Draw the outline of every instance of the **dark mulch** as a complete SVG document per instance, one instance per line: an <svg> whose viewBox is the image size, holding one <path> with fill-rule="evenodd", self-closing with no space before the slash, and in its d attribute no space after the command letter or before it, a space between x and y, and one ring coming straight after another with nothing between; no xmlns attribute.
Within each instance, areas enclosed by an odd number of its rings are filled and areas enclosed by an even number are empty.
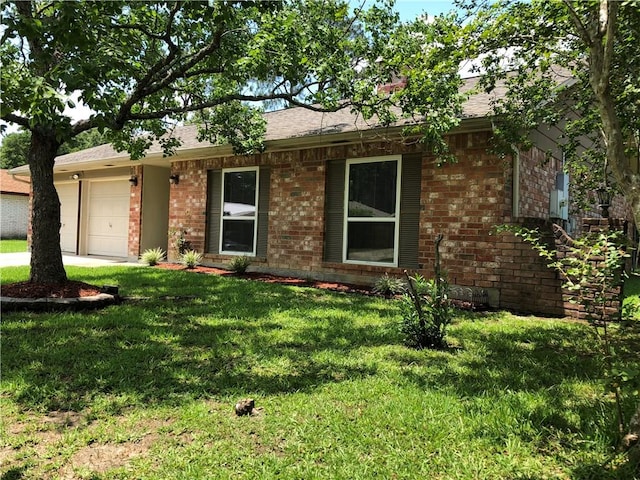
<svg viewBox="0 0 640 480"><path fill-rule="evenodd" d="M346 293L358 293L368 295L373 294L370 287L338 282L334 282L311 280L307 280L295 277L274 275L269 273L255 272L236 273L228 270L213 267L199 266L189 269L180 264L168 263L162 263L155 266L159 268L190 271L196 273L222 275L245 279L265 282L299 286L310 287Z"/></svg>
<svg viewBox="0 0 640 480"><path fill-rule="evenodd" d="M100 288L83 282L75 281L68 281L63 284L51 284L33 283L28 281L4 285L0 288L2 297L21 298L77 298L93 296L100 294L101 292Z"/></svg>

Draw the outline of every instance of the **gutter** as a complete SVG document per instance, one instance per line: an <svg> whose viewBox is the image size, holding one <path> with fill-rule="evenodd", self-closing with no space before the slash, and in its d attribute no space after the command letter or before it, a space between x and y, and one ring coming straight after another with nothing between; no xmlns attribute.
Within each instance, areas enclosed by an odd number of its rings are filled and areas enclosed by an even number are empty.
<svg viewBox="0 0 640 480"><path fill-rule="evenodd" d="M28 180L31 178L29 177L26 178L30 178L26 180L19 178L18 178L16 174L11 174L13 180L23 183L29 184L29 185L31 184L30 180Z"/></svg>

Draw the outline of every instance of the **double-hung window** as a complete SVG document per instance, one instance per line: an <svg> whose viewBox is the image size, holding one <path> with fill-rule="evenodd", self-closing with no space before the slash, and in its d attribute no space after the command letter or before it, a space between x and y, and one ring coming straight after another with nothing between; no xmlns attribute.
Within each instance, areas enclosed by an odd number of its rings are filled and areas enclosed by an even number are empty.
<svg viewBox="0 0 640 480"><path fill-rule="evenodd" d="M398 251L399 219L401 156L388 156L363 159L347 159L345 171L344 213L343 258L345 262L393 266L398 266Z"/></svg>
<svg viewBox="0 0 640 480"><path fill-rule="evenodd" d="M259 177L259 168L252 167L230 170L222 169L222 203L220 219L220 243L219 252L227 254L234 254L255 255L256 249L258 219Z"/></svg>

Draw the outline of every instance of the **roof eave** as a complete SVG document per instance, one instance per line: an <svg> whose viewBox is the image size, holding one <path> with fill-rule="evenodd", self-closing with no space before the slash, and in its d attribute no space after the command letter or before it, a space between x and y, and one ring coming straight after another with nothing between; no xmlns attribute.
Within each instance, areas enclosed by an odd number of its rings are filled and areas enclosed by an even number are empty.
<svg viewBox="0 0 640 480"><path fill-rule="evenodd" d="M165 156L160 152L153 152L139 160L133 162L128 155L120 155L83 161L58 164L54 165L54 173L97 170L127 166L144 165L156 165L170 167L170 163L205 158L216 158L236 155L230 145L208 145L178 150L175 155ZM408 138L403 133L408 124L400 126L382 127L336 133L329 133L265 141L265 152L274 152L316 148L326 146L351 144L378 139L389 141L400 141L419 137L415 135ZM492 128L492 117L472 117L463 119L459 125L451 131L449 135L482 131ZM25 176L30 176L28 164L9 170L10 175Z"/></svg>

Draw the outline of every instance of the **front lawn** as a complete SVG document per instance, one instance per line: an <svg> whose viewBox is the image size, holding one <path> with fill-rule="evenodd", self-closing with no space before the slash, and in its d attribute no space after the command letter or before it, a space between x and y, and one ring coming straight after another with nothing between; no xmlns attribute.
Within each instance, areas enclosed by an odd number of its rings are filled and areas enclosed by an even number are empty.
<svg viewBox="0 0 640 480"><path fill-rule="evenodd" d="M67 268L69 277L98 285L118 283L122 295L135 297L120 305L89 313L9 313L2 316L2 353L0 473L4 478L169 479L475 479L628 479L634 477L615 452L615 414L611 398L603 394L595 337L587 325L567 321L515 316L507 313L461 314L450 330L451 351L414 351L403 347L396 330L390 327L398 313L396 301L147 267ZM237 399L254 397L259 412L253 417L236 417L232 409ZM3 283L26 279L27 267L2 268ZM636 333L621 344L621 352L638 352L640 342ZM635 399L625 400L625 414L633 411Z"/></svg>

